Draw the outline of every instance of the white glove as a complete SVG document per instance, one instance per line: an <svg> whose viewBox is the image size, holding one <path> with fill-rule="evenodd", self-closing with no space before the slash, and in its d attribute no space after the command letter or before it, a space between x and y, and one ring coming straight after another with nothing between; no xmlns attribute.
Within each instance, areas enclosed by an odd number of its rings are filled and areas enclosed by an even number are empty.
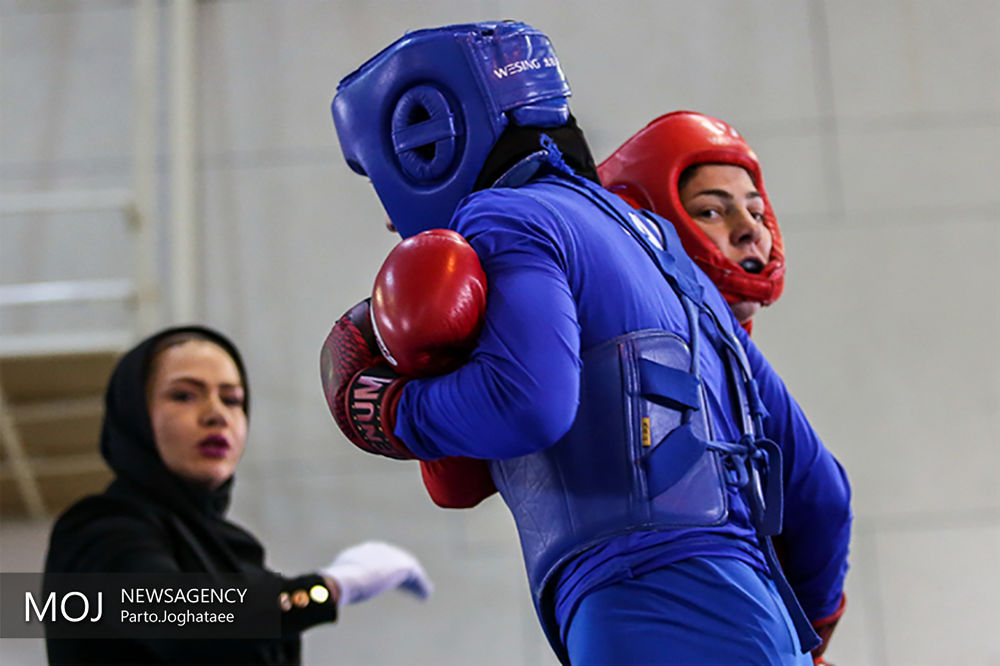
<svg viewBox="0 0 1000 666"><path fill-rule="evenodd" d="M394 588L398 587L422 599L428 598L433 590L433 585L420 563L411 553L388 543L370 541L353 546L341 552L334 561L319 572L335 580L341 590L337 607L366 600Z"/></svg>

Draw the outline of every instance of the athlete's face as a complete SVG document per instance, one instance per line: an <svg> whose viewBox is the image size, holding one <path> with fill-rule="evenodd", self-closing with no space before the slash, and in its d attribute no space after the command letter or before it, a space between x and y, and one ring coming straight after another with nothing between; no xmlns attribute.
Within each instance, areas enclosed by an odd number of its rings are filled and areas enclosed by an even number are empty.
<svg viewBox="0 0 1000 666"><path fill-rule="evenodd" d="M772 247L772 236L764 224L765 203L747 171L736 165L705 164L697 167L681 187L679 194L682 205L695 222L726 257L752 273L759 273L766 266ZM739 302L731 305L740 322L748 321L762 306L758 302Z"/></svg>
<svg viewBox="0 0 1000 666"><path fill-rule="evenodd" d="M244 388L238 368L227 352L212 342L201 340L192 340L167 348L159 353L154 361L148 389L148 403L157 451L167 468L183 478L215 488L231 477L243 453L247 429Z"/></svg>
<svg viewBox="0 0 1000 666"><path fill-rule="evenodd" d="M763 224L765 209L764 201L747 171L736 165L707 164L698 167L682 188L680 194L681 203L692 218L727 258L742 266L749 272L761 272L769 257L772 243L771 234Z"/></svg>

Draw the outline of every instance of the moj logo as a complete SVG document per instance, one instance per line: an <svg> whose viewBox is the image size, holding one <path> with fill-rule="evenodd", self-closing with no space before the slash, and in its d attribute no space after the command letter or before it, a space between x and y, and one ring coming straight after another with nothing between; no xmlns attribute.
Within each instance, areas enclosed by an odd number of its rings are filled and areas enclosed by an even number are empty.
<svg viewBox="0 0 1000 666"><path fill-rule="evenodd" d="M61 620L72 623L78 623L83 621L96 622L101 619L103 612L103 592L96 592L96 605L92 611L91 599L81 591L71 591L63 594L60 599L56 592L51 592L44 598L44 602L39 609L39 604L32 592L25 592L24 609L24 622L33 622L32 612L35 620L54 623Z"/></svg>

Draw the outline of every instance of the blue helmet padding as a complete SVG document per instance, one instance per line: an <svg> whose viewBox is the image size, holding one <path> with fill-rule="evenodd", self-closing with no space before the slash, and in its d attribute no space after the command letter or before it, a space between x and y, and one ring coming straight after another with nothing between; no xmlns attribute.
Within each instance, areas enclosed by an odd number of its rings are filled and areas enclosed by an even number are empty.
<svg viewBox="0 0 1000 666"><path fill-rule="evenodd" d="M403 238L431 228L446 226L459 201L471 192L483 164L508 123L535 126L559 126L568 122L570 89L548 37L522 22L497 22L456 25L409 32L340 81L332 106L333 117L345 160L354 171L369 176L388 214Z"/></svg>
<svg viewBox="0 0 1000 666"><path fill-rule="evenodd" d="M419 182L431 182L445 174L452 163L457 143L458 133L454 115L446 98L441 92L432 86L422 85L410 89L401 97L395 108L391 122L393 148L400 161L401 170Z"/></svg>

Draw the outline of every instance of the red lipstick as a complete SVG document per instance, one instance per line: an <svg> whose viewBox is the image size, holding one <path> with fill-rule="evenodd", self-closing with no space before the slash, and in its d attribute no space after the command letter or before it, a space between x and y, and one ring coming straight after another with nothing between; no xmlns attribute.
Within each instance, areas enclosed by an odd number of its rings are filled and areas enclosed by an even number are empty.
<svg viewBox="0 0 1000 666"><path fill-rule="evenodd" d="M221 435L211 435L200 441L198 447L200 452L203 457L212 458L223 458L227 455L230 445L227 439Z"/></svg>

